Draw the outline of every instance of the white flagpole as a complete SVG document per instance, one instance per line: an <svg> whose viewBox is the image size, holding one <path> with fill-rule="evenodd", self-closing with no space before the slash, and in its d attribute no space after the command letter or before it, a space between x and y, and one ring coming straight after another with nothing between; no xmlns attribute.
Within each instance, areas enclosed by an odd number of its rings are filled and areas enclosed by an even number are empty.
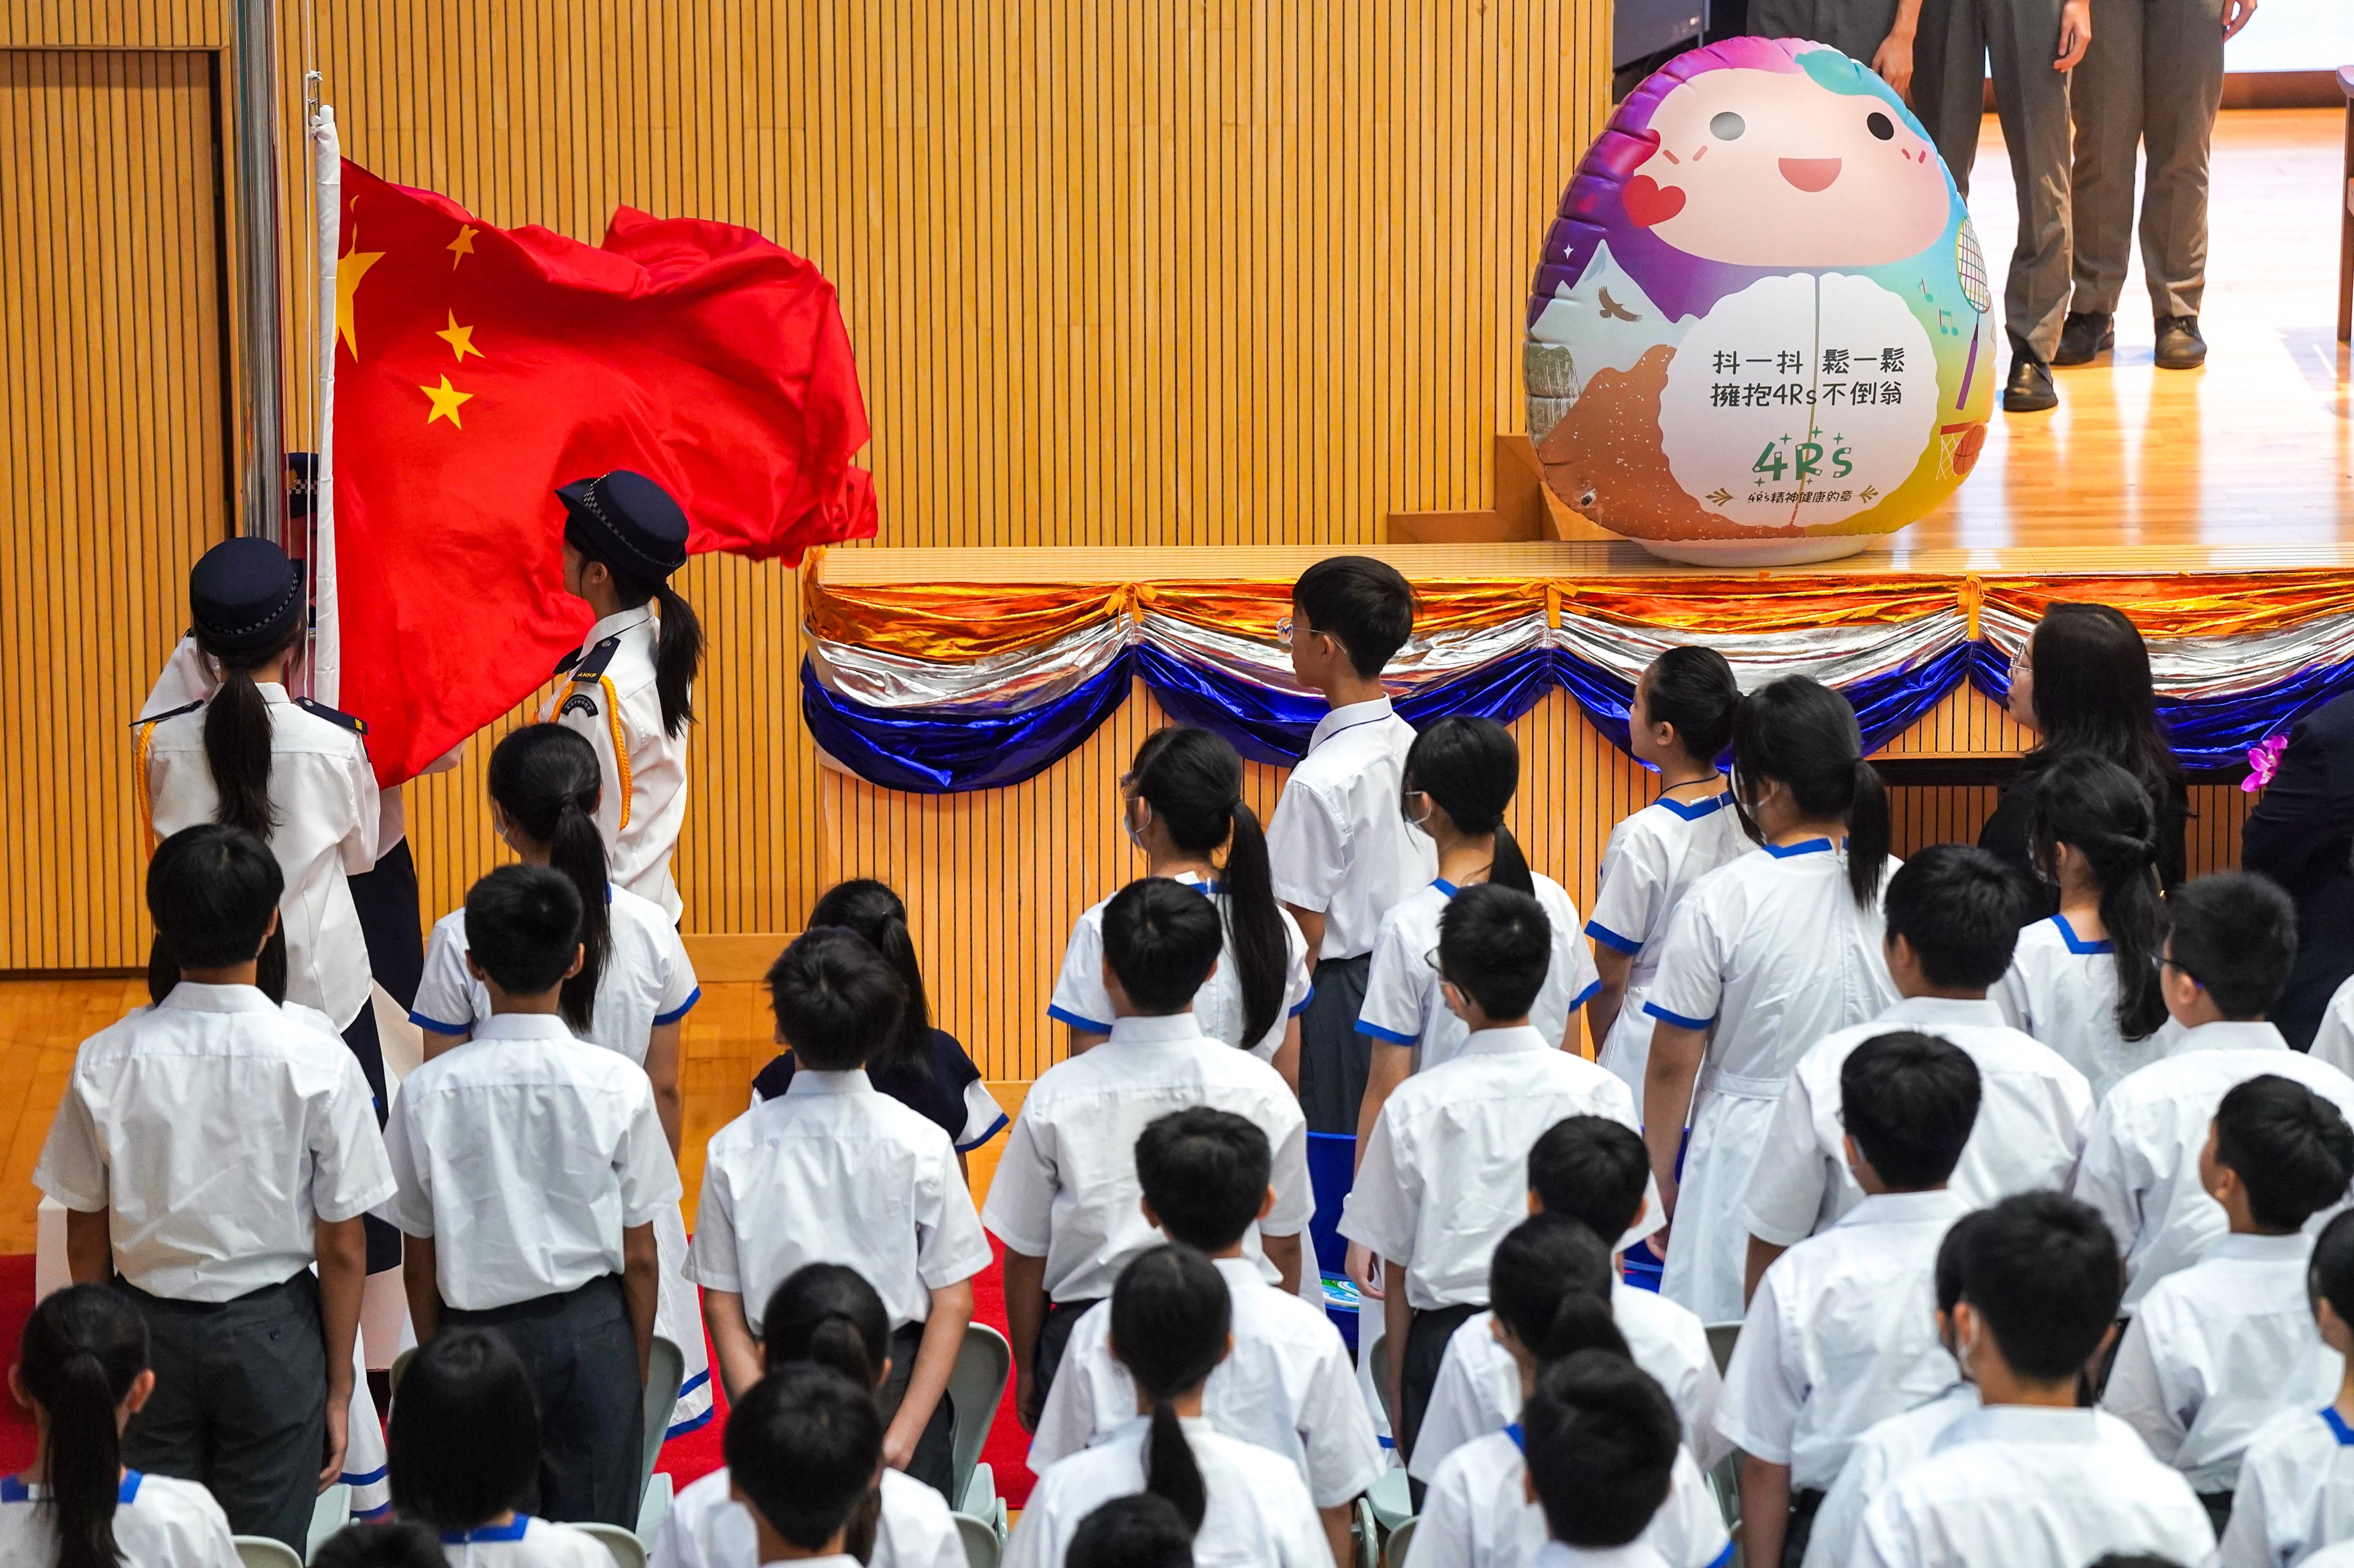
<svg viewBox="0 0 2354 1568"><path fill-rule="evenodd" d="M332 106L322 103L311 128L316 200L317 305L316 310L316 450L313 471L313 544L311 560L315 613L312 669L312 695L320 703L334 707L339 700L340 647L334 499L334 394L337 359L338 263L340 255L340 145Z"/></svg>

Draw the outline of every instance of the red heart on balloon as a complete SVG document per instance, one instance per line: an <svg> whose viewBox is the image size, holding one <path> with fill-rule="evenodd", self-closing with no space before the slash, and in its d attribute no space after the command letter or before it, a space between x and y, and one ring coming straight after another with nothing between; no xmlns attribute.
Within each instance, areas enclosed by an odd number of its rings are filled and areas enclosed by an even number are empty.
<svg viewBox="0 0 2354 1568"><path fill-rule="evenodd" d="M1650 176L1637 175L1628 181L1624 188L1623 201L1628 218L1638 227L1650 228L1670 219L1681 210L1688 196L1681 187L1659 185Z"/></svg>

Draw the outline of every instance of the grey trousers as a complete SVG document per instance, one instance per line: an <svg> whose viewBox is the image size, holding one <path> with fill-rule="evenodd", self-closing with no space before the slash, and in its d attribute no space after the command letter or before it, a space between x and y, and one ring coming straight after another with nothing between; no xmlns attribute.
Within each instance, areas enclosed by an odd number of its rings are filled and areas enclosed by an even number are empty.
<svg viewBox="0 0 2354 1568"><path fill-rule="evenodd" d="M1802 38L1826 44L1869 66L1893 24L1898 7L1895 0L1752 0L1748 31L1757 37Z"/></svg>
<svg viewBox="0 0 2354 1568"><path fill-rule="evenodd" d="M2069 75L2052 69L2058 53L2060 0L1923 0L1916 41L1913 90L1916 111L1966 197L1982 117L1983 81L1990 60L1998 113L2009 154L2019 207L2018 239L2010 261L2004 299L2005 323L2014 349L2047 363L2055 352L2069 303L2071 257L2071 137Z"/></svg>
<svg viewBox="0 0 2354 1568"><path fill-rule="evenodd" d="M557 1522L604 1522L634 1529L639 1516L645 1435L644 1400L633 1332L620 1277L608 1275L571 1291L489 1310L446 1310L443 1326L482 1329L503 1337L522 1361L540 1404L543 1443L536 1503L526 1510Z"/></svg>
<svg viewBox="0 0 2354 1568"><path fill-rule="evenodd" d="M2092 0L2093 37L2072 90L2075 135L2073 180L2074 241L2073 310L2113 313L2125 283L2132 238L2137 148L2146 153L2147 171L2138 231L2154 316L2197 315L2201 306L2206 257L2210 145L2221 95L2225 63L2221 0Z"/></svg>

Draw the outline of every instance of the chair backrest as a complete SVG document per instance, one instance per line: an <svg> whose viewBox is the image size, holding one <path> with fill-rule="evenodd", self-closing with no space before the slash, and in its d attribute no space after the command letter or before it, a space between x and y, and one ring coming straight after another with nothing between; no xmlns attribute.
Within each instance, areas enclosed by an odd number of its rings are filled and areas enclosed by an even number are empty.
<svg viewBox="0 0 2354 1568"><path fill-rule="evenodd" d="M951 1484L949 1495L952 1508L961 1503L992 1425L1010 1375L1013 1360L1009 1343L1000 1332L983 1323L969 1323L950 1372L946 1393L951 1403Z"/></svg>
<svg viewBox="0 0 2354 1568"><path fill-rule="evenodd" d="M1403 1568L1417 1523L1416 1519L1408 1519L1391 1532L1384 1550L1384 1568Z"/></svg>
<svg viewBox="0 0 2354 1568"><path fill-rule="evenodd" d="M1704 1330L1713 1359L1722 1376L1728 1365L1740 1335L1742 1325L1740 1320L1707 1325Z"/></svg>
<svg viewBox="0 0 2354 1568"><path fill-rule="evenodd" d="M995 1529L991 1523L962 1513L952 1514L970 1568L999 1568L1002 1549L1002 1545Z"/></svg>
<svg viewBox="0 0 2354 1568"><path fill-rule="evenodd" d="M351 1496L352 1489L348 1483L338 1481L321 1493L316 1500L306 1542L305 1558L316 1551L320 1544L348 1524L352 1518Z"/></svg>
<svg viewBox="0 0 2354 1568"><path fill-rule="evenodd" d="M642 1499L657 1463L681 1390L684 1372L684 1353L675 1342L659 1334L653 1336L644 1389L644 1444L637 1493Z"/></svg>
<svg viewBox="0 0 2354 1568"><path fill-rule="evenodd" d="M591 1536L606 1548L619 1568L646 1568L648 1558L647 1550L635 1534L619 1526L603 1522L573 1522L568 1528Z"/></svg>
<svg viewBox="0 0 2354 1568"><path fill-rule="evenodd" d="M1385 1335L1373 1342L1370 1354L1372 1377L1381 1403L1384 1416L1393 1433L1399 1429L1399 1417L1392 1404L1389 1367L1393 1349L1389 1337Z"/></svg>
<svg viewBox="0 0 2354 1568"><path fill-rule="evenodd" d="M276 1539L248 1536L233 1536L232 1542L243 1568L302 1568L302 1559L291 1548Z"/></svg>

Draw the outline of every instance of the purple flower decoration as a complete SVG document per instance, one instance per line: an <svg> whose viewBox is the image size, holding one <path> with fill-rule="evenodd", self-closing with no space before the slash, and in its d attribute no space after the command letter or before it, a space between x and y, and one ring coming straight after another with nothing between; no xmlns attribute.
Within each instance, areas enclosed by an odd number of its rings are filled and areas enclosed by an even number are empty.
<svg viewBox="0 0 2354 1568"><path fill-rule="evenodd" d="M2266 737L2246 753L2251 770L2241 785L2243 790L2251 794L2258 792L2271 782L2277 770L2279 759L2287 744L2287 736L2277 733Z"/></svg>

